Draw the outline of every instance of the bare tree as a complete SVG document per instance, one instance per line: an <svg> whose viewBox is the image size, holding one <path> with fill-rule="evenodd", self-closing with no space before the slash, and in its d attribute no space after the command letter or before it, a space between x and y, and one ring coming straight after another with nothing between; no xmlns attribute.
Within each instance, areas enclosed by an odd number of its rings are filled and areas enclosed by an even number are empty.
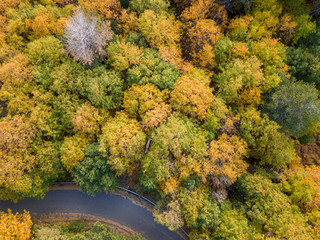
<svg viewBox="0 0 320 240"><path fill-rule="evenodd" d="M91 64L96 58L105 56L106 52L102 49L107 45L107 41L111 39L113 34L110 28L110 22L104 22L100 28L98 28L98 21L96 17L87 17L82 9L78 9L73 15L72 17L67 20L66 25L64 37L64 42L70 55L72 55L76 61L78 61L83 64Z"/></svg>

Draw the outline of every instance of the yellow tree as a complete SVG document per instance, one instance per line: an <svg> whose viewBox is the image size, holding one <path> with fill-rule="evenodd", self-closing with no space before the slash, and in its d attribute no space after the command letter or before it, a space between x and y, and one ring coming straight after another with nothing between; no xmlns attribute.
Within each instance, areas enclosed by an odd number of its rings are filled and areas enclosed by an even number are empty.
<svg viewBox="0 0 320 240"><path fill-rule="evenodd" d="M5 86L9 88L14 87L20 86L26 82L30 77L31 70L31 66L28 58L25 54L19 53L12 58L5 62L0 66L0 81L2 84L2 88L4 84L9 86Z"/></svg>
<svg viewBox="0 0 320 240"><path fill-rule="evenodd" d="M37 130L25 117L16 115L17 116L3 118L0 122L0 187L0 198L5 199L10 199L15 200L26 196L31 192L33 181L37 181L30 175L35 165L35 159L30 153L29 148L36 137L38 135Z"/></svg>
<svg viewBox="0 0 320 240"><path fill-rule="evenodd" d="M122 9L120 14L117 19L117 28L118 32L122 35L126 35L130 33L131 32L135 32L137 29L136 22L137 24L137 16L136 12L130 12L130 11L126 9Z"/></svg>
<svg viewBox="0 0 320 240"><path fill-rule="evenodd" d="M227 36L231 38L232 40L237 41L246 41L249 30L250 25L253 19L253 17L249 15L239 17L231 19L227 28Z"/></svg>
<svg viewBox="0 0 320 240"><path fill-rule="evenodd" d="M61 159L62 162L68 172L72 172L73 168L82 161L85 156L84 151L89 142L89 140L79 135L75 135L71 137L65 137L60 149Z"/></svg>
<svg viewBox="0 0 320 240"><path fill-rule="evenodd" d="M183 37L183 44L184 54L189 57L192 63L199 67L211 69L215 66L214 56L215 58L214 50L214 46L217 42L221 35L221 28L217 25L215 21L210 19L200 19L189 25Z"/></svg>
<svg viewBox="0 0 320 240"><path fill-rule="evenodd" d="M8 23L8 20L6 16L0 15L0 32L1 36L5 37L4 33ZM1 38L2 40L2 37Z"/></svg>
<svg viewBox="0 0 320 240"><path fill-rule="evenodd" d="M251 13L253 17L253 20L250 25L248 37L256 40L265 37L271 37L275 32L279 23L279 17L282 11L282 6L280 2L276 0L271 0L267 1L263 0L258 0L253 3L251 10Z"/></svg>
<svg viewBox="0 0 320 240"><path fill-rule="evenodd" d="M165 92L160 92L160 90L154 85L150 83L148 83L148 84L140 86L140 85L133 84L133 86L126 91L124 95L124 100L123 107L128 114L133 117L140 117L145 113L153 109L159 104L163 102L165 97Z"/></svg>
<svg viewBox="0 0 320 240"><path fill-rule="evenodd" d="M288 45L293 41L295 31L294 31L297 24L298 23L294 22L291 15L287 13L282 16L281 16L279 24L277 30L277 37L279 37L283 43L284 43Z"/></svg>
<svg viewBox="0 0 320 240"><path fill-rule="evenodd" d="M171 115L172 111L172 109L170 105L164 103L160 103L151 110L147 111L142 117L142 124L146 130L150 130L157 127L166 121L169 116Z"/></svg>
<svg viewBox="0 0 320 240"><path fill-rule="evenodd" d="M307 176L307 180L312 183L313 183L313 187L315 188L315 195L312 200L313 201L307 202L307 208L311 209L313 208L319 210L320 210L320 167L318 166L313 165L311 166L306 166L305 169L308 174Z"/></svg>
<svg viewBox="0 0 320 240"><path fill-rule="evenodd" d="M218 26L223 27L226 25L228 19L228 15L226 10L224 6L219 4L215 1L209 0L194 0L190 1L192 5L187 8L182 12L180 17L185 21L193 21L201 19L211 19L215 21Z"/></svg>
<svg viewBox="0 0 320 240"><path fill-rule="evenodd" d="M6 11L6 10L10 8L14 8L18 6L21 2L23 0L2 0L0 3L0 13L2 13Z"/></svg>
<svg viewBox="0 0 320 240"><path fill-rule="evenodd" d="M235 103L239 106L250 105L254 106L258 106L261 102L262 101L261 98L262 91L260 88L256 87L248 87L243 90L239 96L239 98L237 102Z"/></svg>
<svg viewBox="0 0 320 240"><path fill-rule="evenodd" d="M201 120L205 119L207 115L207 111L214 99L212 92L212 90L209 86L209 81L198 76L183 75L174 85L174 89L171 93L170 101L173 108L183 113L193 117Z"/></svg>
<svg viewBox="0 0 320 240"><path fill-rule="evenodd" d="M313 239L319 239L320 237L320 211L318 210L313 210L307 213L307 214L309 221L311 221L313 225L312 232Z"/></svg>
<svg viewBox="0 0 320 240"><path fill-rule="evenodd" d="M121 10L121 4L119 0L106 0L102 1L98 0L80 0L79 3L81 5L88 9L91 9L96 11L102 16L107 19L115 19L118 17Z"/></svg>
<svg viewBox="0 0 320 240"><path fill-rule="evenodd" d="M282 73L288 75L288 66L284 63L286 58L286 47L282 44L276 39L268 38L263 38L262 40L250 43L251 54L255 55L259 60L262 63L265 81L261 89L265 91L278 86L281 81L280 75L276 72L282 71Z"/></svg>
<svg viewBox="0 0 320 240"><path fill-rule="evenodd" d="M149 43L151 47L159 49L162 45L171 46L178 46L179 44L182 31L182 25L179 21L175 20L174 16L170 16L168 17L164 15L158 14L151 10L146 10L140 17L137 22L137 26L139 30L143 35Z"/></svg>
<svg viewBox="0 0 320 240"><path fill-rule="evenodd" d="M158 49L162 58L177 67L180 67L181 61L181 52L180 39L182 32L182 23L174 18L175 17L171 15L167 16L161 14L157 14L151 10L146 10L140 17L137 22L137 27L138 29L146 39L152 48Z"/></svg>
<svg viewBox="0 0 320 240"><path fill-rule="evenodd" d="M66 22L66 18L55 18L55 16L48 9L48 12L35 17L34 19L26 19L26 29L32 32L32 34L29 38L32 40L34 39L38 39L45 36L52 35L60 36L63 34L63 30Z"/></svg>
<svg viewBox="0 0 320 240"><path fill-rule="evenodd" d="M317 182L319 179L319 173L318 175L319 167L317 166L305 167L298 165L297 167L293 166L293 167L285 171L283 175L284 180L280 184L282 192L286 193L289 197L291 199L292 203L298 206L305 211L308 210L318 210L320 206L319 203L319 185Z"/></svg>
<svg viewBox="0 0 320 240"><path fill-rule="evenodd" d="M232 57L237 57L243 59L245 59L249 57L250 55L249 49L246 43L240 42L238 42L234 44L232 49L231 52Z"/></svg>
<svg viewBox="0 0 320 240"><path fill-rule="evenodd" d="M270 38L263 38L263 39L259 41L253 42L249 45L250 51L251 49L251 54L257 56L260 61L261 61L265 68L269 67L278 68L283 68L284 62L286 58L286 47L276 39Z"/></svg>
<svg viewBox="0 0 320 240"><path fill-rule="evenodd" d="M149 9L154 11L156 13L160 13L166 15L168 15L173 12L169 11L170 4L168 0L130 0L129 5L130 10L133 11L137 12L138 14L142 14L144 11Z"/></svg>
<svg viewBox="0 0 320 240"><path fill-rule="evenodd" d="M100 130L101 125L108 116L107 112L104 114L100 114L98 109L94 107L90 104L87 102L77 108L72 118L72 122L74 126L74 131L78 134L86 136L91 137L95 136Z"/></svg>
<svg viewBox="0 0 320 240"><path fill-rule="evenodd" d="M210 143L210 147L208 151L210 157L204 161L203 164L201 174L202 179L205 181L205 179L208 175L212 174L216 176L225 176L230 184L234 183L238 177L245 173L248 167L248 163L244 161L244 158L248 156L248 151L246 142L238 137L234 135L230 137L226 134L222 134L218 139L219 140L214 140Z"/></svg>
<svg viewBox="0 0 320 240"><path fill-rule="evenodd" d="M10 209L8 209L8 213L2 212L0 212L0 239L3 240L27 240L32 236L31 231L32 223L30 214L24 210L24 213L20 214L19 213L13 214L12 213Z"/></svg>

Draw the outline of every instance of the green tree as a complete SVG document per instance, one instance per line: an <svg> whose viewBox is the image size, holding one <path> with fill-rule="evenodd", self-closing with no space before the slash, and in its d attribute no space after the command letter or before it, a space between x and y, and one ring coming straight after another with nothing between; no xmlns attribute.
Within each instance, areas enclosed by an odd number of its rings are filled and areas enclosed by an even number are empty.
<svg viewBox="0 0 320 240"><path fill-rule="evenodd" d="M27 53L31 63L37 66L41 66L50 68L54 67L60 63L61 63L66 59L66 55L63 52L63 46L61 42L58 38L55 37L50 35L33 41L28 44L27 47Z"/></svg>
<svg viewBox="0 0 320 240"><path fill-rule="evenodd" d="M210 141L214 138L216 133L222 126L227 124L227 122L231 122L227 119L232 115L231 112L226 105L224 100L223 100L219 97L215 97L214 100L211 105L207 112L207 118L202 126L205 129L209 132Z"/></svg>
<svg viewBox="0 0 320 240"><path fill-rule="evenodd" d="M216 229L221 223L220 217L221 211L219 207L218 203L215 199L210 196L203 202L203 206L201 210L199 211L197 221L198 228L199 230L210 229Z"/></svg>
<svg viewBox="0 0 320 240"><path fill-rule="evenodd" d="M191 191L187 189L183 188L181 190L178 195L178 198L181 203L181 208L183 215L188 227L193 228L201 228L198 224L199 217L200 218L204 216L199 216L200 212L204 213L203 211L205 206L204 205L209 196L209 192L207 188L200 186Z"/></svg>
<svg viewBox="0 0 320 240"><path fill-rule="evenodd" d="M269 120L267 116L260 117L260 113L252 108L241 114L241 120L240 131L243 138L248 144L250 151L250 155L259 160L260 165L270 165L276 168L282 168L296 159L296 155L294 146L292 140L287 136L284 133L280 132L280 126L274 122Z"/></svg>
<svg viewBox="0 0 320 240"><path fill-rule="evenodd" d="M75 135L71 137L65 137L60 149L61 159L62 162L64 166L68 172L72 172L73 168L77 165L83 160L84 156L84 150L88 144L89 140L79 135Z"/></svg>
<svg viewBox="0 0 320 240"><path fill-rule="evenodd" d="M152 142L149 150L142 162L142 176L146 176L153 184L159 184L169 177L173 177L177 179L182 180L193 174L200 174L201 170L200 167L202 160L202 158L206 156L206 133L200 130L198 126L189 119L174 112L168 119L166 123L161 125L151 133ZM165 191L171 191L164 186Z"/></svg>
<svg viewBox="0 0 320 240"><path fill-rule="evenodd" d="M320 101L318 98L318 92L316 88L312 85L305 83L297 81L292 81L294 82L284 84L280 86L276 89L272 95L269 103L265 105L265 110L269 115L271 119L275 121L282 126L284 131L291 136L298 138L304 135L312 133L316 130L314 128L316 123L320 122Z"/></svg>
<svg viewBox="0 0 320 240"><path fill-rule="evenodd" d="M215 80L219 88L218 93L227 103L231 103L239 99L239 93L246 87L263 87L266 83L261 66L260 61L254 56L246 60L238 59L234 59L228 63L221 73L217 74Z"/></svg>
<svg viewBox="0 0 320 240"><path fill-rule="evenodd" d="M283 5L283 10L291 14L292 14L293 19L297 24L297 25L294 30L295 31L293 41L294 44L297 43L300 38L302 38L306 37L315 30L316 26L315 22L313 22L311 17L309 14L310 10L306 0L290 0L286 1L281 1L282 7Z"/></svg>
<svg viewBox="0 0 320 240"><path fill-rule="evenodd" d="M128 69L139 64L141 60L143 53L142 49L135 45L129 42L127 42L123 39L117 39L117 41L111 42L107 48L108 58L107 62L116 70L119 71L123 71Z"/></svg>
<svg viewBox="0 0 320 240"><path fill-rule="evenodd" d="M41 78L41 81L45 80L47 85L51 85L50 89L59 94L71 92L89 100L95 107L103 107L109 109L114 109L121 105L123 93L123 80L118 72L108 70L103 66L99 66L95 68L89 69L72 60L70 60L56 67L50 74L48 79Z"/></svg>
<svg viewBox="0 0 320 240"><path fill-rule="evenodd" d="M160 184L166 181L171 175L171 171L170 164L168 164L169 159L166 151L161 149L156 143L152 142L151 147L148 152L141 160L141 168L139 180L144 189L148 191L154 190L158 190Z"/></svg>
<svg viewBox="0 0 320 240"><path fill-rule="evenodd" d="M140 240L141 238L140 234L128 235L118 233L114 233L110 228L110 227L106 225L96 221L90 229L86 231L82 234L77 234L76 236L72 236L69 240L86 240L97 239L124 240Z"/></svg>
<svg viewBox="0 0 320 240"><path fill-rule="evenodd" d="M72 120L74 114L77 108L81 105L81 101L76 95L67 93L63 93L51 99L50 99L49 103L52 107L52 114L47 121L52 125L52 130L54 133L54 137L61 140L66 136L74 134L74 126Z"/></svg>
<svg viewBox="0 0 320 240"><path fill-rule="evenodd" d="M110 169L110 167L108 164L108 156L103 157L99 151L99 143L93 143L88 145L84 152L85 157L80 164L75 166L72 172L72 175L75 182L81 186L81 190L93 196L99 193L104 190L110 190L114 189L117 185L117 181L114 174Z"/></svg>
<svg viewBox="0 0 320 240"><path fill-rule="evenodd" d="M167 206L167 210L163 212L159 209L155 208L153 214L155 218L155 221L166 226L171 230L177 230L178 228L183 226L183 219L181 209L181 205L178 200L175 200L170 202Z"/></svg>
<svg viewBox="0 0 320 240"><path fill-rule="evenodd" d="M166 15L170 12L169 11L170 4L168 0L155 0L157 1L151 0L130 0L129 5L129 6L132 11L136 11L138 14L142 14L146 9L152 10L156 13L160 13Z"/></svg>
<svg viewBox="0 0 320 240"><path fill-rule="evenodd" d="M226 62L230 59L231 55L232 47L233 49L234 43L227 37L221 37L217 42L215 46L214 45L215 61L218 69L222 67L225 67Z"/></svg>
<svg viewBox="0 0 320 240"><path fill-rule="evenodd" d="M290 229L292 223L295 224L303 224L306 228L304 226L300 236L308 236L308 228L306 227L306 223L300 213L294 210L288 197L280 191L279 186L275 184L269 179L259 174L248 174L242 176L237 183L236 188L243 193L243 198L244 202L238 203L244 206L244 211L251 222L256 226L260 226L265 233L269 231L275 232L280 239L288 239L292 235L291 231L286 231L285 229ZM278 219L282 220L280 225ZM294 227L292 231L295 231Z"/></svg>
<svg viewBox="0 0 320 240"><path fill-rule="evenodd" d="M92 71L86 69L85 67L69 58L65 63L60 64L54 68L50 69L47 74L39 75L36 71L35 78L43 84L45 88L48 88L53 91L59 94L67 92L75 93L81 96L86 96L86 92L87 86L86 87L87 78L93 75Z"/></svg>
<svg viewBox="0 0 320 240"><path fill-rule="evenodd" d="M312 48L314 47L306 48L292 48L292 47L287 50L288 55L287 62L290 67L290 71L295 78L302 81L310 83L320 84L320 61L318 53L320 53L320 43L318 47Z"/></svg>
<svg viewBox="0 0 320 240"><path fill-rule="evenodd" d="M126 114L120 112L113 118L108 121L105 125L102 130L102 134L99 141L100 145L100 149L104 156L108 156L110 152L108 163L111 169L115 171L117 176L127 173L131 173L136 166L137 161L141 159L144 151L144 147L146 143L146 135L142 130L140 124L134 119L129 118Z"/></svg>
<svg viewBox="0 0 320 240"><path fill-rule="evenodd" d="M103 107L107 109L114 109L120 106L122 102L123 94L123 79L121 78L119 73L112 71L106 71L99 76L88 79L88 98L94 106L99 107Z"/></svg>
<svg viewBox="0 0 320 240"><path fill-rule="evenodd" d="M33 169L33 174L39 179L39 183L36 188L34 188L33 192L46 192L50 186L56 182L60 178L65 175L65 171L63 165L60 158L60 142L42 141L36 143L31 150L35 157L35 164L37 167Z"/></svg>
<svg viewBox="0 0 320 240"><path fill-rule="evenodd" d="M172 89L174 84L179 77L180 74L179 71L159 57L158 53L154 50L150 49L145 49L140 64L128 70L127 75L127 80L130 86L135 83L140 85L148 83L152 83L157 86L161 89L166 89L164 88Z"/></svg>
<svg viewBox="0 0 320 240"><path fill-rule="evenodd" d="M291 239L295 240L304 239L309 240L314 239L311 234L311 227L309 223L307 223L307 218L298 210L293 210L291 211L287 211L280 215L274 218L269 222L268 227L269 231L274 233L277 237L279 239Z"/></svg>
<svg viewBox="0 0 320 240"><path fill-rule="evenodd" d="M248 219L242 214L231 206L230 202L226 201L222 205L221 213L219 217L221 222L218 226L213 234L213 238L220 240L227 240L231 239L238 240L252 240L263 239L263 237L256 234L255 228L249 224Z"/></svg>
<svg viewBox="0 0 320 240"><path fill-rule="evenodd" d="M55 114L53 104L54 98L52 92L47 91L40 85L35 85L32 90L32 98L27 102L31 110L28 114L30 117L30 121L37 126L37 128L42 132L42 137L48 140L54 139L58 136L61 129L59 126L59 119L54 117ZM21 108L21 104L19 104L18 108Z"/></svg>

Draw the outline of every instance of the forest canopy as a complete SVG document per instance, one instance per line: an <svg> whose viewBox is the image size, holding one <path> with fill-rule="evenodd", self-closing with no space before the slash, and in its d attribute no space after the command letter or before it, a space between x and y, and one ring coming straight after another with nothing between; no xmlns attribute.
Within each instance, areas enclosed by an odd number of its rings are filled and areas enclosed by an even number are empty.
<svg viewBox="0 0 320 240"><path fill-rule="evenodd" d="M184 226L192 239L320 239L320 54L320 0L83 0L0 0L0 199L16 201L29 197L42 198L55 181L75 181L83 191L91 195L120 186L128 186L158 202L154 212L155 220L173 230ZM12 219L18 218L10 213L4 217Z"/></svg>

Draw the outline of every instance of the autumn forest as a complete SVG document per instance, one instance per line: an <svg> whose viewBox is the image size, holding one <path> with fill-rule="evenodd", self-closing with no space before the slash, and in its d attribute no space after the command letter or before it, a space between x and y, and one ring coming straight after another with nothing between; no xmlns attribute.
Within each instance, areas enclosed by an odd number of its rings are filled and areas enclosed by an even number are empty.
<svg viewBox="0 0 320 240"><path fill-rule="evenodd" d="M250 240L268 239L273 240L284 239L297 240L320 239L320 19L320 1L312 0L0 0L0 199L16 201L29 197L43 198L50 187L57 181L75 181L83 191L93 196L103 191L112 191L117 186L126 186L158 202L153 212L156 221L174 230L184 226L192 240L229 239Z"/></svg>

